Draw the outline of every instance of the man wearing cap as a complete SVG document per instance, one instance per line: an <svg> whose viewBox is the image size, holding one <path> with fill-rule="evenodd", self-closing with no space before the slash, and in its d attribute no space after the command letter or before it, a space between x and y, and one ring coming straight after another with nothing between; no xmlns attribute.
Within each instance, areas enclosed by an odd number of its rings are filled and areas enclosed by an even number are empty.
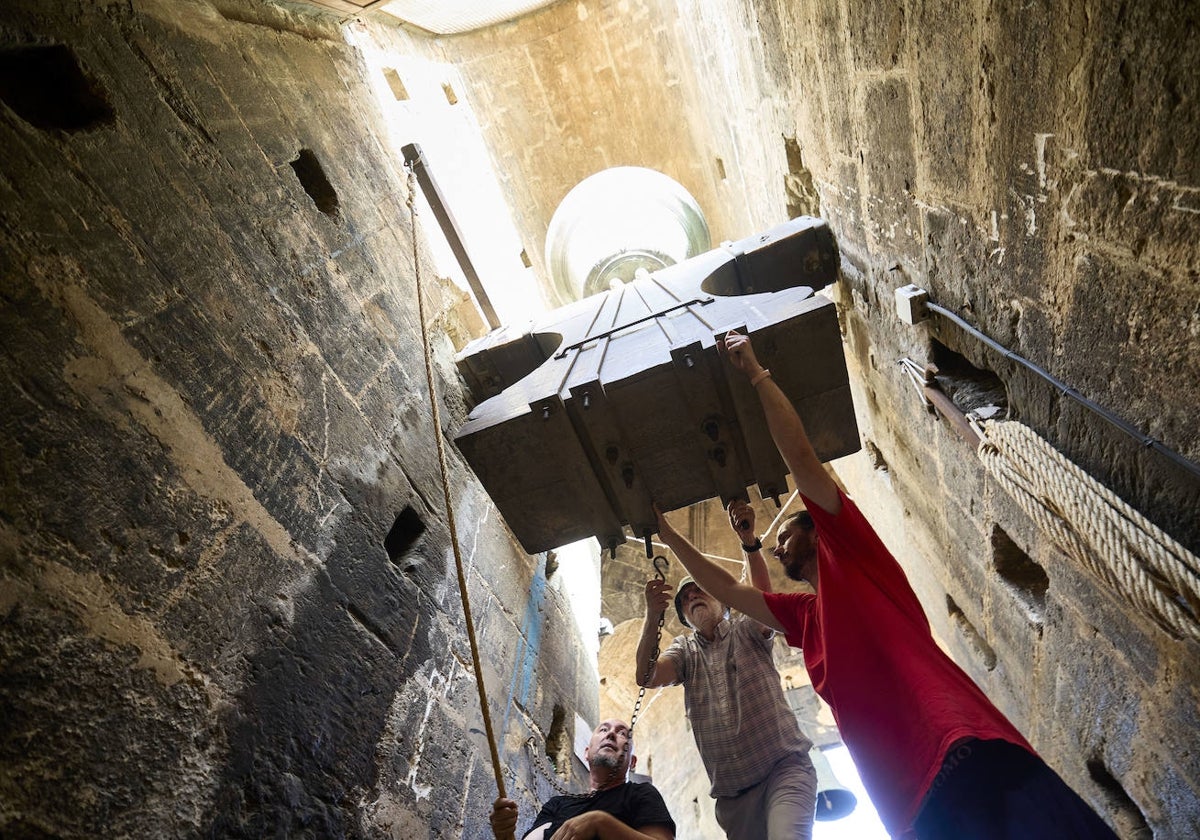
<svg viewBox="0 0 1200 840"><path fill-rule="evenodd" d="M794 406L757 359L748 337L730 332L721 343L724 354L756 390L773 439L808 509L780 524L774 554L790 578L809 582L815 593L775 593L744 584L697 551L656 508L661 538L707 590L762 622L785 632L788 643L802 649L814 689L830 706L874 807L891 836L927 840L1010 840L1016 838L1067 840L1115 840L1116 836L1078 795L1038 756L1022 735L933 640L927 618L904 572L851 499L837 486L818 459Z"/></svg>
<svg viewBox="0 0 1200 840"><path fill-rule="evenodd" d="M710 781L717 820L730 840L779 840L811 837L816 795L816 775L808 755L812 743L801 733L796 718L785 699L771 652L775 631L740 613L730 614L723 604L699 588L689 576L683 579L673 600L680 622L694 632L676 638L649 669L660 617L671 600L669 585L654 578L645 587L647 611L637 654L638 685L653 687L683 684L686 709L696 743ZM729 507L730 524L742 543L753 586L770 591L770 578L754 528L754 510L748 503L734 500Z"/></svg>

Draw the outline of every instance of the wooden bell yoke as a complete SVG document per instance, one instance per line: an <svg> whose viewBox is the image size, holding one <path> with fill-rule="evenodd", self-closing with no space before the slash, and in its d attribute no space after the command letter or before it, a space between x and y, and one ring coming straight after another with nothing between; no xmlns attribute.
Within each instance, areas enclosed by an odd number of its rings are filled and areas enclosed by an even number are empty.
<svg viewBox="0 0 1200 840"><path fill-rule="evenodd" d="M457 364L478 403L454 440L525 550L534 554L594 535L610 550L625 540L625 525L645 540L657 529L651 501L668 511L716 496L726 503L755 483L763 499L787 492L786 468L773 445L759 402L749 382L718 354L716 339L732 329L750 333L759 359L795 404L823 462L855 452L860 446L835 308L832 301L813 292L836 280L840 260L834 238L824 220L801 217L645 276L619 288L569 304L540 317L523 333L503 327L467 345Z"/></svg>

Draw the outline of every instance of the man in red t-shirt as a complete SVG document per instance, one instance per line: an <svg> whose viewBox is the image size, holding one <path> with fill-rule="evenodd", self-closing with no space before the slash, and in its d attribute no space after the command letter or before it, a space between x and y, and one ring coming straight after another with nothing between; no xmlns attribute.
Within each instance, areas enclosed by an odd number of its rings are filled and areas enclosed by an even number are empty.
<svg viewBox="0 0 1200 840"><path fill-rule="evenodd" d="M786 519L779 529L774 553L791 579L808 582L817 594L765 593L736 579L699 553L659 514L660 533L701 587L722 602L786 634L787 642L802 649L814 689L829 704L869 795L888 831L895 837L916 836L921 839L1115 838L1111 830L1036 754L1023 737L963 671L934 642L925 615L902 570L852 501L842 493L817 458L793 405L758 362L747 337L730 332L721 344L726 356L748 378L758 393L773 438L808 509Z"/></svg>

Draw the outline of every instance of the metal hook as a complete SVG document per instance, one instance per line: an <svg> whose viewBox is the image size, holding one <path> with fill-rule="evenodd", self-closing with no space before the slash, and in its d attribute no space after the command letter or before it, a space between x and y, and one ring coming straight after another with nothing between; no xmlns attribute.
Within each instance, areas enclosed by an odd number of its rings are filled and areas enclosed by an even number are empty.
<svg viewBox="0 0 1200 840"><path fill-rule="evenodd" d="M668 559L663 555L656 555L653 559L652 563L655 570L656 577L661 581L666 581L666 575L670 565Z"/></svg>

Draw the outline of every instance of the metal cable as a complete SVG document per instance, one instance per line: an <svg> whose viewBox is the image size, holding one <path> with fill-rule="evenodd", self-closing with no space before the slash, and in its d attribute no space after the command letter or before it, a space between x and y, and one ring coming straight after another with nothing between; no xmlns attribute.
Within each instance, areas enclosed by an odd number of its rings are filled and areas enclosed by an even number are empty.
<svg viewBox="0 0 1200 840"><path fill-rule="evenodd" d="M1151 437L1146 435L1129 423L1067 385L1039 366L1000 344L976 328L952 311L932 302L926 302L927 309L944 317L1000 354L1006 359L1016 362L1052 385L1063 396L1071 398L1135 440L1144 447L1153 449L1200 480L1200 466Z"/></svg>

